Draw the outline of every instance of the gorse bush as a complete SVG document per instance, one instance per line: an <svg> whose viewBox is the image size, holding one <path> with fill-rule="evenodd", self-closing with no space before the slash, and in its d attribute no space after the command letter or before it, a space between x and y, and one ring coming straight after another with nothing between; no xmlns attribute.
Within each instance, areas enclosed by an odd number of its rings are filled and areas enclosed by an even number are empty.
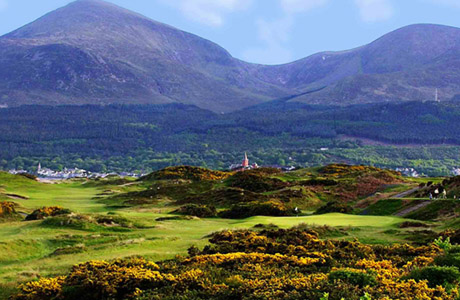
<svg viewBox="0 0 460 300"><path fill-rule="evenodd" d="M4 202L0 202L0 217L12 215L16 213L16 205L14 202L2 201Z"/></svg>
<svg viewBox="0 0 460 300"><path fill-rule="evenodd" d="M37 220L45 219L45 218L54 216L70 214L71 212L70 210L57 206L53 207L45 207L38 209L34 211L26 217L26 221Z"/></svg>
<svg viewBox="0 0 460 300"><path fill-rule="evenodd" d="M435 244L418 247L407 245L379 246L367 245L354 241L320 240L317 233L310 228L299 229L283 229L254 231L246 230L217 232L210 237L210 244L201 250L195 247L191 248L189 257L178 257L168 261L153 263L141 258L135 258L111 261L93 261L75 266L65 277L37 281L22 285L16 299L31 299L35 300L54 299L132 299L255 300L270 299L297 300L344 299L348 300L373 299L383 300L394 299L406 300L419 299L453 300L458 298L458 269L451 267L441 267L432 265L437 257L446 253ZM444 288L441 284L448 284L450 288Z"/></svg>

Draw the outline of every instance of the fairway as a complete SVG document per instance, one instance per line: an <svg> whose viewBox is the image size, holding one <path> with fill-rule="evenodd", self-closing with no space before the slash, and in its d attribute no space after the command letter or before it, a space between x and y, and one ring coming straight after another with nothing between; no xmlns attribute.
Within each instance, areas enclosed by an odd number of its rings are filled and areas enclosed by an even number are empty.
<svg viewBox="0 0 460 300"><path fill-rule="evenodd" d="M282 217L276 218L259 216L246 219L241 222L247 226L252 226L260 223L264 224L271 223L283 228L288 228L296 225L300 223L323 226L323 225L334 226L370 227L383 227L392 226L403 222L403 219L394 217L370 216L349 215L337 213L331 213L331 214L296 217Z"/></svg>

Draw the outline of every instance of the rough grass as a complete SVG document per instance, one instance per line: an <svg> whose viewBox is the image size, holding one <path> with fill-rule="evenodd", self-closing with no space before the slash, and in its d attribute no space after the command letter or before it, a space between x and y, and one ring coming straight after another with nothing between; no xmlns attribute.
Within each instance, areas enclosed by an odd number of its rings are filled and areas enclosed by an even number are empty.
<svg viewBox="0 0 460 300"><path fill-rule="evenodd" d="M386 200L381 200L367 207L362 213L362 214L367 215L376 215L385 216L392 215L399 211L403 206L403 200L399 199L384 199Z"/></svg>
<svg viewBox="0 0 460 300"><path fill-rule="evenodd" d="M440 218L455 218L460 211L460 200L435 200L427 206L421 209L411 213L406 216L408 218L427 221L434 220Z"/></svg>

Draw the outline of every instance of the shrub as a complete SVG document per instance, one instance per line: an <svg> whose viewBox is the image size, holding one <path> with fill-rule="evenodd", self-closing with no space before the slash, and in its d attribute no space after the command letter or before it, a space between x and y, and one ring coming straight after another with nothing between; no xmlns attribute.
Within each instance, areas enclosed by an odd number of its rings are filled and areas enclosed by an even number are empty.
<svg viewBox="0 0 460 300"><path fill-rule="evenodd" d="M449 251L452 247L452 245L450 241L450 237L443 239L443 237L440 237L434 241L435 246L436 245L440 248L446 251Z"/></svg>
<svg viewBox="0 0 460 300"><path fill-rule="evenodd" d="M303 185L312 186L334 186L338 184L339 183L335 180L331 179L323 179L315 178L308 180L299 182L299 184Z"/></svg>
<svg viewBox="0 0 460 300"><path fill-rule="evenodd" d="M200 205L192 204L187 204L174 211L173 212L173 213L186 215L195 216L201 218L215 217L217 215L217 211L215 207L213 206Z"/></svg>
<svg viewBox="0 0 460 300"><path fill-rule="evenodd" d="M19 292L14 299L19 300L30 300L51 299L56 297L61 290L65 277L57 277L55 278L42 278L37 281L33 281L19 286Z"/></svg>
<svg viewBox="0 0 460 300"><path fill-rule="evenodd" d="M456 267L434 266L429 266L422 268L418 269L414 269L407 277L408 278L418 280L418 281L423 280L427 280L429 286L434 287L439 285L444 286L448 284L451 284L455 282L459 279L460 275L459 269Z"/></svg>
<svg viewBox="0 0 460 300"><path fill-rule="evenodd" d="M53 207L44 207L36 210L26 217L26 221L36 220L40 220L44 219L48 217L62 215L70 214L71 212L70 210L57 206Z"/></svg>
<svg viewBox="0 0 460 300"><path fill-rule="evenodd" d="M329 280L333 282L338 280L343 281L352 285L355 285L360 287L361 288L365 286L373 286L377 284L377 281L374 275L371 275L363 272L359 272L347 270L337 270L339 271L334 271L329 273Z"/></svg>
<svg viewBox="0 0 460 300"><path fill-rule="evenodd" d="M435 264L439 266L451 266L456 267L460 269L460 254L456 253L449 253L435 258Z"/></svg>
<svg viewBox="0 0 460 300"><path fill-rule="evenodd" d="M15 209L16 205L14 202L2 201L4 202L0 202L0 217L6 216L10 216L16 214L16 210Z"/></svg>

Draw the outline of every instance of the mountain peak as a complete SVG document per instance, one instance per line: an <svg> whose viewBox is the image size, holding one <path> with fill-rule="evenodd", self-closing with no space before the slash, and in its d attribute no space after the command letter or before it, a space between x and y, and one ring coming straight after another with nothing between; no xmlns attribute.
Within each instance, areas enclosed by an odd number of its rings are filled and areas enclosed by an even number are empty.
<svg viewBox="0 0 460 300"><path fill-rule="evenodd" d="M144 22L151 22L159 25L168 26L163 24L155 22L141 15L120 7L114 4L100 0L78 0L47 14L33 22L22 27L6 35L7 38L40 38L58 35L62 38L62 33L86 35L90 32L104 26L110 26L112 30L117 27L122 27L128 24Z"/></svg>

